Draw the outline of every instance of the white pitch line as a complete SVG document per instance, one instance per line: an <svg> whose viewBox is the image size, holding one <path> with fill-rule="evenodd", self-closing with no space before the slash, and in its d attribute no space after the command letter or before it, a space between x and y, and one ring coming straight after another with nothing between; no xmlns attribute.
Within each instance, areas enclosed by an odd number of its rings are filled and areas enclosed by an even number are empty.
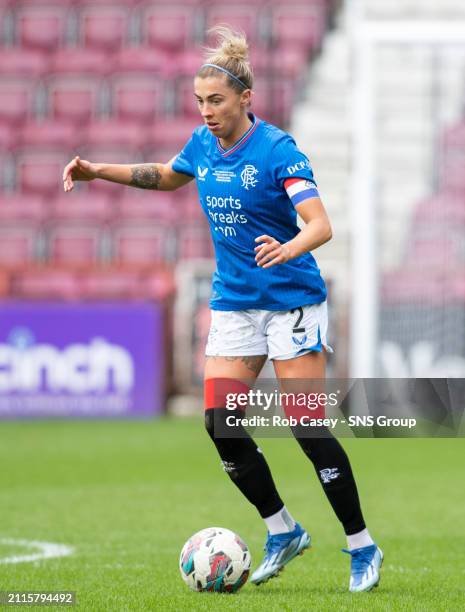
<svg viewBox="0 0 465 612"><path fill-rule="evenodd" d="M0 564L15 564L25 562L32 562L40 560L68 556L74 552L74 548L66 545L53 543L19 539L5 538L0 538L0 544L15 546L20 546L35 549L39 549L39 551L31 554L9 556L9 557L0 558Z"/></svg>

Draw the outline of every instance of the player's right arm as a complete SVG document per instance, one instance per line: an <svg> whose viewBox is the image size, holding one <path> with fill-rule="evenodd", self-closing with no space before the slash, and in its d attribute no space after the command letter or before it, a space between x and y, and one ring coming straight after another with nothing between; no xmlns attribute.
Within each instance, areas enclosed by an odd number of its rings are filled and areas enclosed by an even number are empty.
<svg viewBox="0 0 465 612"><path fill-rule="evenodd" d="M86 160L82 160L77 156L66 166L63 172L64 192L72 191L75 181L88 181L96 179L102 179L121 184L146 189L169 191L174 190L186 184L192 180L192 176L174 171L172 165L174 158L167 163L121 164L92 163Z"/></svg>

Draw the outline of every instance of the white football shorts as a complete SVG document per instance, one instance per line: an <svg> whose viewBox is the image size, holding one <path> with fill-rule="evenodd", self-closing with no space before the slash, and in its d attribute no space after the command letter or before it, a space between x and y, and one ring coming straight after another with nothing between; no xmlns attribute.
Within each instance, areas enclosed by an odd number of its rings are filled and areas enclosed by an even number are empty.
<svg viewBox="0 0 465 612"><path fill-rule="evenodd" d="M318 304L308 305L289 311L272 311L255 309L238 311L227 311L211 310L211 324L206 349L206 356L247 356L268 355L269 359L283 360L290 359L312 351L320 352L324 349L328 352L333 352L326 339L328 324L327 301Z"/></svg>

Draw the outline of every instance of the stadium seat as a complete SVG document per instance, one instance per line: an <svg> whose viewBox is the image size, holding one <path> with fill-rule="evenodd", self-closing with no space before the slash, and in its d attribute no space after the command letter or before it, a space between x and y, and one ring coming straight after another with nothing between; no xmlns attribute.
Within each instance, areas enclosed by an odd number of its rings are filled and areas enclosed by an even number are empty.
<svg viewBox="0 0 465 612"><path fill-rule="evenodd" d="M114 116L123 119L128 119L142 123L147 127L147 122L152 122L157 117L163 115L165 106L165 100L166 84L160 79L156 77L147 75L117 75L113 77L111 84L112 100L112 111Z"/></svg>
<svg viewBox="0 0 465 612"><path fill-rule="evenodd" d="M140 299L143 295L144 288L141 276L140 270L136 268L130 270L110 267L94 268L87 271L82 275L80 285L80 295L82 299L102 300L113 299Z"/></svg>
<svg viewBox="0 0 465 612"><path fill-rule="evenodd" d="M122 48L126 40L129 20L129 13L123 6L116 6L106 5L104 6L87 6L81 9L79 16L79 37L81 47L95 49L109 52L113 52Z"/></svg>
<svg viewBox="0 0 465 612"><path fill-rule="evenodd" d="M166 316L171 317L172 310L169 306L169 302L173 300L176 290L175 278L171 268L157 266L157 269L148 269L146 273L142 275L143 283L143 297L162 303L168 304L168 309L165 313ZM167 335L167 342L171 344L172 342L169 325L165 323L165 332Z"/></svg>
<svg viewBox="0 0 465 612"><path fill-rule="evenodd" d="M456 193L456 195L463 198L465 195L465 174L464 170L465 162L465 151L460 155L459 150L454 154L450 154L442 165L440 173L440 186L442 190Z"/></svg>
<svg viewBox="0 0 465 612"><path fill-rule="evenodd" d="M67 122L59 121L51 119L46 119L38 121L28 121L22 124L16 139L18 145L24 148L29 147L39 147L45 143L49 146L61 147L64 149L73 150L80 142L82 138L82 131L76 126Z"/></svg>
<svg viewBox="0 0 465 612"><path fill-rule="evenodd" d="M11 126L5 123L0 123L0 150L7 151L13 148L17 140L17 134L15 129Z"/></svg>
<svg viewBox="0 0 465 612"><path fill-rule="evenodd" d="M204 223L206 218L200 203L199 198L197 193L187 192L188 187L183 188L182 196L183 196L179 203L179 207L182 212L182 217L187 225L192 224L197 222Z"/></svg>
<svg viewBox="0 0 465 612"><path fill-rule="evenodd" d="M272 96L272 87L271 80L266 77L256 77L254 80L252 103L251 109L257 116L265 120L272 120L273 116L273 112L275 108L274 104L274 100Z"/></svg>
<svg viewBox="0 0 465 612"><path fill-rule="evenodd" d="M115 119L111 118L98 121L93 121L88 124L84 132L83 141L88 146L99 146L105 148L109 148L112 146L134 148L141 148L146 144L147 136L144 126L137 122L121 119Z"/></svg>
<svg viewBox="0 0 465 612"><path fill-rule="evenodd" d="M100 83L98 78L71 76L58 76L50 79L48 85L48 102L49 112L52 117L56 119L62 119L74 122L81 126L92 118L99 115L101 98L101 90Z"/></svg>
<svg viewBox="0 0 465 612"><path fill-rule="evenodd" d="M49 196L54 195L62 188L62 175L63 169L67 161L62 152L53 152L37 150L33 152L32 149L16 154L16 188L25 193L32 193L45 195Z"/></svg>
<svg viewBox="0 0 465 612"><path fill-rule="evenodd" d="M0 122L5 122L11 126L20 124L33 115L36 86L35 82L30 79L24 78L16 78L0 77Z"/></svg>
<svg viewBox="0 0 465 612"><path fill-rule="evenodd" d="M173 231L170 227L156 223L130 224L126 222L123 224L116 225L113 230L113 261L120 265L152 265L158 262L168 261L173 259L174 236Z"/></svg>
<svg viewBox="0 0 465 612"><path fill-rule="evenodd" d="M11 297L32 300L56 299L61 300L75 300L80 299L81 295L80 282L73 270L51 267L31 268L29 267L14 274L11 281Z"/></svg>
<svg viewBox="0 0 465 612"><path fill-rule="evenodd" d="M214 3L208 7L206 19L206 29L209 29L218 24L228 24L235 30L243 31L252 44L257 45L258 41L260 12L254 2L240 5L225 3L226 4ZM208 38L207 43L213 45L215 41Z"/></svg>
<svg viewBox="0 0 465 612"><path fill-rule="evenodd" d="M150 6L142 11L142 34L144 43L156 48L161 48L170 51L185 49L192 43L194 31L194 25L195 13L188 7L180 5L170 7L165 5L158 6Z"/></svg>
<svg viewBox="0 0 465 612"><path fill-rule="evenodd" d="M149 130L149 138L155 148L164 149L169 148L179 152L192 135L193 129L203 123L202 119L199 114L198 120L193 117L187 118L182 116L172 119L165 119L154 126Z"/></svg>
<svg viewBox="0 0 465 612"><path fill-rule="evenodd" d="M112 56L112 68L113 72L117 72L148 73L153 76L169 78L172 74L176 72L176 62L173 58L172 54L167 52L162 49L157 49L152 47L139 46L135 47L125 47Z"/></svg>
<svg viewBox="0 0 465 612"><path fill-rule="evenodd" d="M7 75L18 76L25 76L33 78L38 78L46 74L49 69L49 64L50 60L48 54L36 50L11 48L2 48L0 55L0 74L3 76Z"/></svg>
<svg viewBox="0 0 465 612"><path fill-rule="evenodd" d="M126 192L123 197L119 200L117 207L117 215L120 220L136 220L140 222L147 220L152 223L157 221L163 224L169 225L179 221L182 216L182 207L178 205L182 197L182 193L178 192L174 193L170 192L155 191L133 190L133 192Z"/></svg>
<svg viewBox="0 0 465 612"><path fill-rule="evenodd" d="M181 260L184 259L211 258L214 256L212 241L208 227L202 227L196 224L191 226L188 225L179 227L177 239L178 247L177 252L178 250L177 258Z"/></svg>
<svg viewBox="0 0 465 612"><path fill-rule="evenodd" d="M9 271L5 270L0 270L0 300L4 300L5 298L9 297L11 292L10 283L10 275Z"/></svg>
<svg viewBox="0 0 465 612"><path fill-rule="evenodd" d="M412 219L412 234L416 235L424 231L431 232L437 236L440 233L449 233L455 230L463 232L465 228L465 210L464 199L453 191L443 191L432 197L417 204Z"/></svg>
<svg viewBox="0 0 465 612"><path fill-rule="evenodd" d="M307 60L307 52L301 47L291 47L285 46L273 50L271 53L270 64L273 75L278 79L285 75L285 78L289 84L290 79L297 79L302 77L305 73Z"/></svg>
<svg viewBox="0 0 465 612"><path fill-rule="evenodd" d="M202 122L197 102L194 93L193 81L192 77L186 77L178 80L176 87L176 106L177 113L187 117L197 118Z"/></svg>
<svg viewBox="0 0 465 612"><path fill-rule="evenodd" d="M48 261L56 265L81 266L87 266L98 263L101 259L102 254L101 249L102 232L101 228L92 225L65 224L53 226L47 233L47 257Z"/></svg>
<svg viewBox="0 0 465 612"><path fill-rule="evenodd" d="M38 226L45 218L47 213L47 208L46 203L43 197L30 194L27 195L15 192L15 193L4 194L0 193L0 225L12 225L16 222L29 221L35 222Z"/></svg>
<svg viewBox="0 0 465 612"><path fill-rule="evenodd" d="M60 6L24 6L19 8L15 15L15 27L17 45L29 49L42 50L51 52L63 45L66 39L68 15L67 9Z"/></svg>
<svg viewBox="0 0 465 612"><path fill-rule="evenodd" d="M459 264L458 250L456 241L448 236L434 236L427 238L419 237L414 239L409 243L406 260L410 266L417 266L421 268L425 266L429 269L434 268L446 269Z"/></svg>
<svg viewBox="0 0 465 612"><path fill-rule="evenodd" d="M114 69L113 63L109 63L108 55L104 51L92 49L72 48L58 49L51 58L50 74L76 74L85 77L104 76Z"/></svg>
<svg viewBox="0 0 465 612"><path fill-rule="evenodd" d="M457 154L460 158L465 158L465 121L462 121L453 126L446 129L443 135L443 147L445 151L446 157L452 157Z"/></svg>
<svg viewBox="0 0 465 612"><path fill-rule="evenodd" d="M0 229L0 268L18 268L23 267L33 262L39 257L40 249L40 230L38 225L30 224L20 224L8 225L2 222Z"/></svg>
<svg viewBox="0 0 465 612"><path fill-rule="evenodd" d="M87 193L73 191L71 194L62 192L49 204L49 215L52 222L58 222L63 221L72 222L104 224L115 214L115 206L108 195L86 192Z"/></svg>
<svg viewBox="0 0 465 612"><path fill-rule="evenodd" d="M320 47L325 27L325 13L323 9L317 6L307 5L291 5L287 6L281 6L273 8L271 26L272 40L275 45L282 47L299 47L308 51L317 49Z"/></svg>
<svg viewBox="0 0 465 612"><path fill-rule="evenodd" d="M172 55L173 59L174 59L172 67L172 76L185 76L191 78L191 86L193 90L193 75L195 75L204 61L202 50L196 47L184 50Z"/></svg>

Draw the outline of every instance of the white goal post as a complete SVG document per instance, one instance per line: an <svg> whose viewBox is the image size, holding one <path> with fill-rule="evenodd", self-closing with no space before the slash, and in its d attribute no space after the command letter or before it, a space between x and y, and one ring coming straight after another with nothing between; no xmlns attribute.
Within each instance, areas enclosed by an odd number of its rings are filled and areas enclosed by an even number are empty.
<svg viewBox="0 0 465 612"><path fill-rule="evenodd" d="M374 60L376 46L383 43L404 45L421 43L436 44L465 44L465 21L399 20L374 21L361 19L359 1L347 2L347 13L351 42L352 64L352 144L353 158L351 186L352 201L350 225L351 229L351 285L352 289L351 306L349 371L352 378L370 378L376 375L375 369L378 334L378 285L379 279L377 227L377 212L375 188L376 171L375 164L375 114L376 104L374 88L376 66Z"/></svg>

